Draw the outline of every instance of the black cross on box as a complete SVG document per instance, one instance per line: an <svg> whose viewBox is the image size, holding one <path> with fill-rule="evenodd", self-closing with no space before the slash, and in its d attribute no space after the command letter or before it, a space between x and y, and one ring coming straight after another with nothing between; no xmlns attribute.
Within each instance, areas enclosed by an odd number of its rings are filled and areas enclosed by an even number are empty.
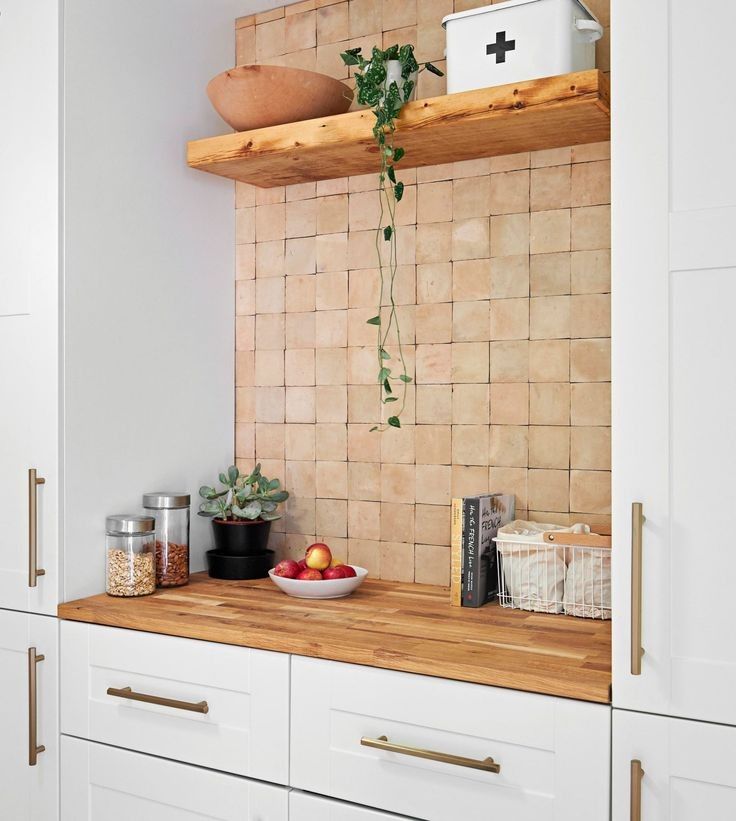
<svg viewBox="0 0 736 821"><path fill-rule="evenodd" d="M506 62L506 52L516 49L515 40L506 40L506 31L501 31L496 34L496 42L493 44L487 44L486 49L486 54L489 55L495 54L497 64Z"/></svg>

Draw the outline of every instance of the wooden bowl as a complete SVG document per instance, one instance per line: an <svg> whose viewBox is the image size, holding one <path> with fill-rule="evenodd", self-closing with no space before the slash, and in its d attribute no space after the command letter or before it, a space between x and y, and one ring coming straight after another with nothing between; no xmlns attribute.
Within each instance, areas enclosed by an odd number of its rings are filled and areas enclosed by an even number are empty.
<svg viewBox="0 0 736 821"><path fill-rule="evenodd" d="M345 84L329 76L301 69L263 65L242 65L224 72L213 78L207 86L207 93L212 104L220 116L235 130L242 131L344 113L350 108L354 92Z"/></svg>

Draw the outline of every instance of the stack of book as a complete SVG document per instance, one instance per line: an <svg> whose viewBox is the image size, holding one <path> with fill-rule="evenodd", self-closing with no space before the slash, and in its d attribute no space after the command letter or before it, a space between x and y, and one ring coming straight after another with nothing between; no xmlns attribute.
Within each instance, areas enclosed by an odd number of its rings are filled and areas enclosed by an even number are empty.
<svg viewBox="0 0 736 821"><path fill-rule="evenodd" d="M489 493L479 495L453 499L451 510L451 603L456 606L479 607L493 600L498 592L497 559L496 545L493 541L499 528L515 519L515 498L513 494Z"/></svg>

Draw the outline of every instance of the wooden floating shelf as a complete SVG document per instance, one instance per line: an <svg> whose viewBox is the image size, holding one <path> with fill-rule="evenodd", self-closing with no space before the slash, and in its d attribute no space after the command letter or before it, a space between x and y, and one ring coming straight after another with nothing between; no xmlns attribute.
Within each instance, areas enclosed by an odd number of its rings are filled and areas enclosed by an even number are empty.
<svg viewBox="0 0 736 821"><path fill-rule="evenodd" d="M608 140L610 136L610 95L608 77L596 69L553 77L436 97L406 104L399 119L396 140L408 152L400 167L409 168ZM377 151L372 135L374 116L369 109L345 114L192 141L188 145L188 164L194 168L265 188L375 172L378 166Z"/></svg>

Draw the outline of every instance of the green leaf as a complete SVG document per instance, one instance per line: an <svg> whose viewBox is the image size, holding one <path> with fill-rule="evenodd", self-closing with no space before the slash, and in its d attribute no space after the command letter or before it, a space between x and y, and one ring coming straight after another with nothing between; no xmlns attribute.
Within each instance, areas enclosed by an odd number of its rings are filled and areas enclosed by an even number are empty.
<svg viewBox="0 0 736 821"><path fill-rule="evenodd" d="M381 324L381 317L378 315L367 320L366 323L371 325L380 326Z"/></svg>
<svg viewBox="0 0 736 821"><path fill-rule="evenodd" d="M278 490L280 486L280 482L278 479L274 479L269 482L268 486L268 490L272 491L274 490Z"/></svg>
<svg viewBox="0 0 736 821"><path fill-rule="evenodd" d="M394 153L393 157L394 163L399 162L405 155L405 150L400 147L394 149Z"/></svg>
<svg viewBox="0 0 736 821"><path fill-rule="evenodd" d="M228 467L228 477L231 485L235 483L238 478L240 474L239 470L235 465Z"/></svg>
<svg viewBox="0 0 736 821"><path fill-rule="evenodd" d="M235 517L253 520L261 516L262 508L261 502L257 500L251 500L243 509L233 504L232 511Z"/></svg>
<svg viewBox="0 0 736 821"><path fill-rule="evenodd" d="M286 501L289 497L289 492L282 490L276 492L268 495L269 501L276 503L280 503Z"/></svg>
<svg viewBox="0 0 736 821"><path fill-rule="evenodd" d="M390 354L387 354L389 353L384 350L386 349L381 348L380 351L380 358L383 360L390 360Z"/></svg>
<svg viewBox="0 0 736 821"><path fill-rule="evenodd" d="M199 490L199 494L201 498L207 499L211 499L216 496L216 492L214 488L207 486L201 486Z"/></svg>
<svg viewBox="0 0 736 821"><path fill-rule="evenodd" d="M404 182L398 182L394 187L394 195L397 202L400 202L403 196L404 190Z"/></svg>
<svg viewBox="0 0 736 821"><path fill-rule="evenodd" d="M340 55L343 62L346 66L356 65L360 65L360 60L357 55L345 52Z"/></svg>
<svg viewBox="0 0 736 821"><path fill-rule="evenodd" d="M218 513L219 507L217 503L213 501L208 501L202 503L199 508L199 513L204 516L212 516Z"/></svg>
<svg viewBox="0 0 736 821"><path fill-rule="evenodd" d="M371 433L376 431L379 430L378 426L374 426L368 431Z"/></svg>
<svg viewBox="0 0 736 821"><path fill-rule="evenodd" d="M431 63L425 63L425 68L431 73L436 75L440 77L444 76L444 72L442 71Z"/></svg>
<svg viewBox="0 0 736 821"><path fill-rule="evenodd" d="M396 177L395 170L393 166L394 165L389 165L387 170L387 174L389 178L392 183L396 183Z"/></svg>
<svg viewBox="0 0 736 821"><path fill-rule="evenodd" d="M413 379L409 376L405 374L401 374L399 378L405 383L411 383Z"/></svg>
<svg viewBox="0 0 736 821"><path fill-rule="evenodd" d="M265 512L265 511L261 513L261 519L264 521L274 521L280 519L282 515L272 512Z"/></svg>
<svg viewBox="0 0 736 821"><path fill-rule="evenodd" d="M404 81L402 89L404 102L408 102L410 99L415 86L414 80L408 79Z"/></svg>
<svg viewBox="0 0 736 821"><path fill-rule="evenodd" d="M378 382L382 382L390 376L391 370L385 367L382 367L379 372L378 377Z"/></svg>
<svg viewBox="0 0 736 821"><path fill-rule="evenodd" d="M391 416L388 420L388 424L393 427L400 428L401 426L399 418L396 416Z"/></svg>
<svg viewBox="0 0 736 821"><path fill-rule="evenodd" d="M398 398L394 396L389 396L384 399L383 402L385 404L398 401Z"/></svg>
<svg viewBox="0 0 736 821"><path fill-rule="evenodd" d="M221 484L226 485L228 484L228 478L226 474L222 472L221 472L218 477Z"/></svg>
<svg viewBox="0 0 736 821"><path fill-rule="evenodd" d="M383 234L385 242L386 241L390 241L391 238L393 233L393 229L391 225L389 225L384 227Z"/></svg>
<svg viewBox="0 0 736 821"><path fill-rule="evenodd" d="M384 390L387 394L392 394L392 389L389 381L387 377L383 382L383 386Z"/></svg>

